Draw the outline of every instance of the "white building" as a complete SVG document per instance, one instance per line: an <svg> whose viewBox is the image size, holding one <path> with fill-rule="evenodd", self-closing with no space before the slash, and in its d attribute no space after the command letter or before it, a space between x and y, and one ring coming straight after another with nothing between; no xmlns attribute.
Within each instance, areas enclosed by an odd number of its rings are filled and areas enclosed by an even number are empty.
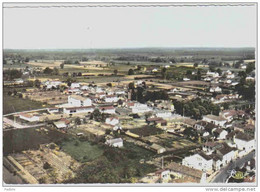
<svg viewBox="0 0 260 192"><path fill-rule="evenodd" d="M114 138L116 139L110 139L105 142L105 144L106 144L113 147L119 147L117 148L123 147L123 139L119 138Z"/></svg>
<svg viewBox="0 0 260 192"><path fill-rule="evenodd" d="M94 110L95 109L94 106L85 106L81 107L67 107L63 108L63 113L67 114L82 113L92 113Z"/></svg>
<svg viewBox="0 0 260 192"><path fill-rule="evenodd" d="M191 79L187 78L183 78L183 81L189 81Z"/></svg>
<svg viewBox="0 0 260 192"><path fill-rule="evenodd" d="M57 88L62 82L58 81L47 81L43 84L45 85L47 89Z"/></svg>
<svg viewBox="0 0 260 192"><path fill-rule="evenodd" d="M16 79L14 79L16 84L23 84L24 82L24 80L20 78Z"/></svg>
<svg viewBox="0 0 260 192"><path fill-rule="evenodd" d="M168 118L172 117L172 115L171 111L164 110L163 110L156 111L156 115L155 113L156 117L166 118Z"/></svg>
<svg viewBox="0 0 260 192"><path fill-rule="evenodd" d="M201 170L202 171L211 171L212 169L213 163L213 159L209 156L205 154L202 152L195 154L188 157L185 157L182 161L182 165L197 169Z"/></svg>
<svg viewBox="0 0 260 192"><path fill-rule="evenodd" d="M68 104L72 106L78 107L85 106L92 106L92 102L91 99L87 98L77 95L70 95L72 96L68 96Z"/></svg>
<svg viewBox="0 0 260 192"><path fill-rule="evenodd" d="M115 95L107 95L105 98L105 102L109 103L116 102L120 99Z"/></svg>
<svg viewBox="0 0 260 192"><path fill-rule="evenodd" d="M34 114L24 113L20 113L19 116L19 118L30 122L35 122L40 120L39 116L33 115Z"/></svg>
<svg viewBox="0 0 260 192"><path fill-rule="evenodd" d="M137 103L136 102L132 108L132 113L143 113L148 112L153 110L145 104Z"/></svg>
<svg viewBox="0 0 260 192"><path fill-rule="evenodd" d="M80 88L82 90L89 90L89 86L85 85Z"/></svg>
<svg viewBox="0 0 260 192"><path fill-rule="evenodd" d="M222 117L213 115L204 115L202 120L212 123L216 125L224 127L224 126L227 121L227 120Z"/></svg>
<svg viewBox="0 0 260 192"><path fill-rule="evenodd" d="M239 133L235 136L234 141L234 142L239 150L243 150L245 153L249 153L250 152L254 149L255 149L255 141L253 137L251 137L248 135L241 133Z"/></svg>
<svg viewBox="0 0 260 192"><path fill-rule="evenodd" d="M119 123L119 119L116 117L108 117L110 118L106 118L105 123L111 125L115 126L116 125Z"/></svg>
<svg viewBox="0 0 260 192"><path fill-rule="evenodd" d="M112 106L102 106L104 107L99 107L99 109L102 113L115 114L116 112L115 113L115 108Z"/></svg>
<svg viewBox="0 0 260 192"><path fill-rule="evenodd" d="M70 87L74 89L75 88L80 88L80 83L71 83L71 86Z"/></svg>
<svg viewBox="0 0 260 192"><path fill-rule="evenodd" d="M58 129L62 129L67 128L70 122L68 121L70 120L62 119L61 120L54 122L55 127Z"/></svg>
<svg viewBox="0 0 260 192"><path fill-rule="evenodd" d="M219 77L219 74L217 72L213 72L207 71L206 75L214 78Z"/></svg>
<svg viewBox="0 0 260 192"><path fill-rule="evenodd" d="M218 87L212 87L210 88L210 92L213 92L211 93L216 92L222 92L222 89L221 88L217 86Z"/></svg>
<svg viewBox="0 0 260 192"><path fill-rule="evenodd" d="M236 154L234 149L226 145L224 146L220 149L219 149L215 152L219 155L221 155L222 159L222 163L224 166L231 162L232 160L236 158Z"/></svg>
<svg viewBox="0 0 260 192"><path fill-rule="evenodd" d="M59 112L59 108L53 107L55 108L49 108L46 110L50 113L58 113Z"/></svg>

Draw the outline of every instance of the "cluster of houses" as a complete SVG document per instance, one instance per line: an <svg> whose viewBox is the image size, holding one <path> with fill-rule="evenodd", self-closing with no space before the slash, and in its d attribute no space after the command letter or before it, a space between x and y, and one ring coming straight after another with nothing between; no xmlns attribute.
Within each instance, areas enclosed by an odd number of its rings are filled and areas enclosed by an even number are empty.
<svg viewBox="0 0 260 192"><path fill-rule="evenodd" d="M200 140L201 148L197 150L191 155L183 158L181 164L172 162L162 169L143 178L141 182L146 182L155 180L165 182L172 180L173 177L176 182L181 182L182 179L187 178L192 181L199 182L206 182L206 175L210 175L214 172L219 170L239 158L255 150L255 126L253 116L242 110L222 110L218 116L210 114L202 116L202 120L194 121L188 123L199 136ZM152 102L141 103L131 100L125 86L106 87L102 87L77 83L72 83L64 92L68 100L67 101L52 108L47 109L48 113L53 115L60 114L66 117L76 117L80 115L88 116L96 110L103 114L107 115L103 124L115 131L122 130L123 128L120 121L121 117L129 116L131 114L137 114L145 118L145 122L150 126L154 126L158 125L168 132L167 127L168 122L175 118L174 107L171 101L165 101L159 100ZM232 85L236 83L235 74L228 70L220 74L216 72L207 72L203 82L204 83L210 82L209 93L218 93L211 101L216 104L232 101L240 98L238 94L218 94L222 92L222 88L214 84L221 82ZM198 95L194 92L189 93L178 88L174 88L168 93L175 98L181 97L190 100ZM118 137L107 137L105 143L106 144L113 147L123 147L123 139ZM19 118L29 122L36 122L40 119L39 115L30 113L20 113ZM57 129L62 129L66 128L71 124L69 118L60 118L53 123ZM63 82L56 81L48 81L43 84L48 89L58 88ZM160 154L163 154L167 149L155 143L149 147ZM139 136L127 130L125 134L133 138L139 138ZM137 81L137 84L142 84L142 81ZM182 80L188 81L186 78Z"/></svg>

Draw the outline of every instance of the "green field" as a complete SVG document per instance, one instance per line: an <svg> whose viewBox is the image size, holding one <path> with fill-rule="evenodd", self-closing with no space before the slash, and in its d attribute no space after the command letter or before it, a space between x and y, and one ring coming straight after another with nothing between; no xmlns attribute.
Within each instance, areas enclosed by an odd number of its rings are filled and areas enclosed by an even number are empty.
<svg viewBox="0 0 260 192"><path fill-rule="evenodd" d="M72 140L63 142L61 145L61 149L68 154L78 161L81 162L86 162L94 160L100 157L103 153L103 149L97 145L91 145L89 142L85 141L80 141L76 139L74 139Z"/></svg>
<svg viewBox="0 0 260 192"><path fill-rule="evenodd" d="M45 105L45 106L40 102L32 101L28 99L24 99L20 98L17 96L9 96L4 90L3 97L3 114L7 114L17 112L29 110L36 109L45 108L49 106Z"/></svg>

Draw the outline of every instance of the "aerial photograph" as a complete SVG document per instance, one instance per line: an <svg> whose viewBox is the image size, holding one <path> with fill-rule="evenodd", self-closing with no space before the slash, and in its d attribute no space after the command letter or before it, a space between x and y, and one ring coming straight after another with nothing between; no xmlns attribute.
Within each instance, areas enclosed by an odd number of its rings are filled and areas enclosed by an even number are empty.
<svg viewBox="0 0 260 192"><path fill-rule="evenodd" d="M3 15L2 114L2 176L4 186L56 186L68 184L92 186L108 184L115 185L126 184L130 186L181 186L190 185L202 186L241 185L256 186L257 166L256 102L257 98L256 90L257 72L256 62L257 40L257 4L221 3L188 4L172 3L158 5L140 4L43 3L2 3Z"/></svg>

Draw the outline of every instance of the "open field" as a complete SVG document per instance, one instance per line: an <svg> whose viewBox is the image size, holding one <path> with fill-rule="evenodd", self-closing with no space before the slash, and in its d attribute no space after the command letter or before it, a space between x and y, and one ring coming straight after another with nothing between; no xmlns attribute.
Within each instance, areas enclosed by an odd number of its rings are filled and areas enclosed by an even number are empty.
<svg viewBox="0 0 260 192"><path fill-rule="evenodd" d="M4 99L3 106L3 114L7 114L17 112L28 110L44 108L48 107L50 105L44 105L43 103L35 101L32 101L28 99L22 99L17 96L12 96L6 95L8 94L4 92L3 95Z"/></svg>
<svg viewBox="0 0 260 192"><path fill-rule="evenodd" d="M100 157L103 153L103 149L97 145L93 145L90 143L86 141L79 141L78 139L74 139L72 140L63 142L61 145L61 149L68 154L70 154L72 157L80 162L86 162L94 160Z"/></svg>
<svg viewBox="0 0 260 192"><path fill-rule="evenodd" d="M51 142L55 142L59 143L59 142L63 141L63 139L68 137L68 135L62 133L56 130L52 129L44 129L26 128L28 129L23 129L4 131L3 134L3 143L4 149L3 151L5 155L10 154L8 153L20 152L25 150L34 149L39 149L40 144L46 144Z"/></svg>

